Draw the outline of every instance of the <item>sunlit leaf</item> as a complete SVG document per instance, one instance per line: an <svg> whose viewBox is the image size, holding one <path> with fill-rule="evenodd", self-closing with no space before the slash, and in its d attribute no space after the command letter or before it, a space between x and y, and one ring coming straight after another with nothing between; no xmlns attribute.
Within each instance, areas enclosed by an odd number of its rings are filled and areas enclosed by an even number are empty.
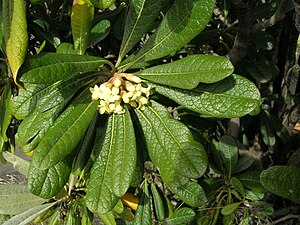
<svg viewBox="0 0 300 225"><path fill-rule="evenodd" d="M93 23L94 17L94 9L93 5L88 1L90 0L74 0L73 3L72 7L71 22L71 26L74 45L75 50L79 55L83 55L85 52L89 44L90 35Z"/></svg>
<svg viewBox="0 0 300 225"><path fill-rule="evenodd" d="M155 19L158 15L163 5L165 4L166 0L159 0L161 1L153 0L132 0L129 6L129 10L126 21L124 35L122 41L121 47L117 64L117 67L123 58L131 49L141 38L150 28L152 24L151 24Z"/></svg>
<svg viewBox="0 0 300 225"><path fill-rule="evenodd" d="M134 172L136 156L135 143L135 138L131 120L130 118L129 111L124 114L118 115L112 114L109 118L107 125L106 133L95 147L97 148L101 148L100 154L91 171L91 175L89 183L87 187L87 192L86 199L87 205L91 211L96 211L102 214L110 211L115 205L120 197L123 196L129 187Z"/></svg>
<svg viewBox="0 0 300 225"><path fill-rule="evenodd" d="M206 115L214 117L234 118L243 116L257 108L261 103L261 99L259 91L254 84L245 78L237 75L226 78L226 79L213 84L202 84L197 89L192 91L179 89L167 86L157 85L151 84L157 92L171 99L187 109Z"/></svg>
<svg viewBox="0 0 300 225"><path fill-rule="evenodd" d="M72 103L64 113L60 115L60 116L51 127L45 134L43 138L35 150L33 157L32 163L38 168L43 169L48 169L50 168L62 160L66 158L66 156L70 154L82 138L95 114L98 103L97 101L91 101L89 93L82 95L78 100Z"/></svg>
<svg viewBox="0 0 300 225"><path fill-rule="evenodd" d="M188 178L198 178L205 172L207 164L207 157L203 146L199 143L193 140L193 137L190 131L181 123L172 118L166 108L158 103L152 101L150 106L146 107L145 111L137 110L135 111L138 116L147 144L149 154L152 161L160 168L160 172L164 181L169 184L173 182L178 183L179 186L187 182Z"/></svg>
<svg viewBox="0 0 300 225"><path fill-rule="evenodd" d="M25 59L27 51L28 38L25 5L23 0L13 0L15 1L7 0L3 0L2 5L3 23L5 44L6 48L5 48L9 66L13 76L14 81L17 85L17 78L18 72Z"/></svg>
<svg viewBox="0 0 300 225"><path fill-rule="evenodd" d="M123 64L120 68L127 68L140 61L148 61L160 58L170 54L178 50L192 39L204 29L208 22L211 17L212 12L215 5L215 0L207 0L203 1L195 0L176 0L172 6L168 11L164 17L159 27L153 35L147 41L141 50L134 57L129 60L125 60Z"/></svg>
<svg viewBox="0 0 300 225"><path fill-rule="evenodd" d="M213 56L209 55L192 55L176 61L166 64L164 64L149 68L136 73L136 75L147 80L151 81L155 83L162 84L184 89L192 89L197 87L199 83L214 83L223 79L229 76L233 71L233 67L229 60L224 57Z"/></svg>
<svg viewBox="0 0 300 225"><path fill-rule="evenodd" d="M45 54L41 54L27 58L24 64L20 70L20 73L22 76L20 80L25 83L38 84L53 84L53 83L66 78L73 74L81 72L81 73L86 72L92 71L101 66L105 64L110 64L108 61L99 57L89 56L84 56L71 54L51 53L47 53Z"/></svg>
<svg viewBox="0 0 300 225"><path fill-rule="evenodd" d="M260 176L260 180L263 186L271 192L275 194L291 200L299 204L300 204L300 191L299 187L300 183L300 178L299 176L300 172L300 168L291 166L273 166L263 171Z"/></svg>

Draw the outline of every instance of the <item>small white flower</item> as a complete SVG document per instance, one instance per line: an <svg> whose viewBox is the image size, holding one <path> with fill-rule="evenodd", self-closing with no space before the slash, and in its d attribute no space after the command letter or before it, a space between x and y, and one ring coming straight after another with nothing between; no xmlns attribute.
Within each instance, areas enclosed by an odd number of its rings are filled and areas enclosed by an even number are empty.
<svg viewBox="0 0 300 225"><path fill-rule="evenodd" d="M138 108L144 111L145 107L149 102L148 98L150 94L150 86L144 88L141 83L142 80L138 77L132 74L120 73L115 73L113 77L108 81L100 85L101 86L96 85L92 88L89 89L92 94L92 100L100 100L100 104L98 106L99 112L100 114L109 113L107 114L113 113L120 114L125 113L125 110L121 103L129 104L132 108Z"/></svg>

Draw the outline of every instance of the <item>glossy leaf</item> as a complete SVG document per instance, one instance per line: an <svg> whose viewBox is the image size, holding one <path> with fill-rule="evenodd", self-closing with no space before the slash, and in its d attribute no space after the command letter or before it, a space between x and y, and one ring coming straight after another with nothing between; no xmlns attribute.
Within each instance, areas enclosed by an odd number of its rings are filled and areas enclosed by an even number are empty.
<svg viewBox="0 0 300 225"><path fill-rule="evenodd" d="M62 43L57 47L56 52L56 53L61 54L76 54L74 47L74 45L70 43Z"/></svg>
<svg viewBox="0 0 300 225"><path fill-rule="evenodd" d="M109 20L105 19L103 20L102 20L93 27L91 31L90 41L90 45L94 45L105 38L109 33L111 29L111 24Z"/></svg>
<svg viewBox="0 0 300 225"><path fill-rule="evenodd" d="M130 185L133 175L135 171L136 159L136 142L133 125L129 112L126 113L119 116L115 116L116 127L114 141L115 142L112 151L112 155L113 163L110 169L113 171L112 175L114 179L113 190L114 194L119 197L123 196L126 192Z"/></svg>
<svg viewBox="0 0 300 225"><path fill-rule="evenodd" d="M25 6L23 0L17 0L13 1L9 0L3 0L2 3L3 25L4 30L5 48L9 66L15 83L17 84L17 78L18 72L25 59L27 51L28 38L27 29L26 15Z"/></svg>
<svg viewBox="0 0 300 225"><path fill-rule="evenodd" d="M27 185L15 184L7 184L3 185L4 184L0 185L0 199L1 203L0 208L0 214L16 215L21 213L37 205L39 205L46 201L43 199L30 193Z"/></svg>
<svg viewBox="0 0 300 225"><path fill-rule="evenodd" d="M84 94L77 102L73 102L69 107L68 112L61 115L47 132L35 150L32 162L37 168L44 169L48 169L67 157L76 146L82 138L86 131L95 114L98 103L97 101L91 101L90 96Z"/></svg>
<svg viewBox="0 0 300 225"><path fill-rule="evenodd" d="M243 116L257 108L261 103L260 93L254 84L245 78L235 75L214 84L201 85L195 90L191 91L179 89L171 87L151 84L157 92L171 99L187 109L206 115L214 117L234 118Z"/></svg>
<svg viewBox="0 0 300 225"><path fill-rule="evenodd" d="M228 204L226 205L222 208L221 213L226 216L231 214L235 212L235 211L239 206L241 203L239 202L235 203Z"/></svg>
<svg viewBox="0 0 300 225"><path fill-rule="evenodd" d="M53 86L54 85L38 84L24 84L24 89L20 89L18 94L19 95L13 98L13 114L17 119L21 120L23 119L31 113L33 112L36 106L36 103L39 97L43 95L43 93Z"/></svg>
<svg viewBox="0 0 300 225"><path fill-rule="evenodd" d="M56 204L58 203L54 202L53 203L49 203L41 205L36 206L24 212L13 217L7 221L2 224L3 225L17 225L15 224L22 225L26 225L36 218L39 215L46 211L52 207Z"/></svg>
<svg viewBox="0 0 300 225"><path fill-rule="evenodd" d="M88 1L90 0L74 0L73 3L72 7L71 22L71 26L74 45L75 51L80 55L81 55L85 54L85 52L89 44L89 40L92 27L94 18L94 9L93 5Z"/></svg>
<svg viewBox="0 0 300 225"><path fill-rule="evenodd" d="M300 168L291 166L273 166L263 171L260 176L260 180L262 184L266 189L275 194L291 200L299 204L300 204L300 188L299 190L300 182L300 178L299 176L300 172Z"/></svg>
<svg viewBox="0 0 300 225"><path fill-rule="evenodd" d="M51 109L44 112L40 113L36 110L29 116L24 119L18 128L18 131L15 137L16 141L16 142L21 149L25 152L29 152L36 148L39 143L44 136L46 132L53 124L58 115L61 110L61 107L55 107Z"/></svg>
<svg viewBox="0 0 300 225"><path fill-rule="evenodd" d="M174 185L170 184L169 187L174 194L181 200L187 204L193 207L202 207L206 205L207 203L207 199L205 193L203 189L198 183L191 181L179 187L175 187Z"/></svg>
<svg viewBox="0 0 300 225"><path fill-rule="evenodd" d="M12 117L12 92L11 87L9 81L5 86L3 91L0 97L0 105L1 109L0 116L0 137L1 135L3 139L6 143L8 140L8 138L6 133L11 121Z"/></svg>
<svg viewBox="0 0 300 225"><path fill-rule="evenodd" d="M110 212L103 214L97 213L98 216L105 225L116 225L115 218L114 214L111 212Z"/></svg>
<svg viewBox="0 0 300 225"><path fill-rule="evenodd" d="M225 167L226 171L226 174L229 178L232 174L232 171L234 171L237 165L238 159L238 148L236 142L234 138L228 135L225 135L220 139L218 149L218 153L220 156Z"/></svg>
<svg viewBox="0 0 300 225"><path fill-rule="evenodd" d="M157 189L155 184L153 183L151 183L151 191L153 200L154 208L153 206L157 220L161 222L162 221L165 219L165 211L164 206L161 195L160 196L160 191Z"/></svg>
<svg viewBox="0 0 300 225"><path fill-rule="evenodd" d="M79 73L88 72L94 70L99 67L105 64L110 64L108 61L99 57L89 56L85 56L70 54L48 53L44 54L40 54L32 57L28 57L23 66L20 70L20 73L22 76L20 80L25 83L38 84L52 84L60 80L67 78L75 73Z"/></svg>
<svg viewBox="0 0 300 225"><path fill-rule="evenodd" d="M233 186L233 188L237 190L241 196L242 195L244 198L245 194L245 189L242 183L238 178L234 177L232 177L230 181L232 186Z"/></svg>
<svg viewBox="0 0 300 225"><path fill-rule="evenodd" d="M136 158L135 141L134 131L128 110L125 114L118 115L112 114L109 118L105 135L96 147L101 149L100 154L91 171L90 181L87 187L87 192L86 199L87 205L91 211L96 211L102 214L110 211L115 205L120 197L123 196L129 187L134 171Z"/></svg>
<svg viewBox="0 0 300 225"><path fill-rule="evenodd" d="M110 7L115 1L116 0L90 0L91 3L96 7L101 9L105 9Z"/></svg>
<svg viewBox="0 0 300 225"><path fill-rule="evenodd" d="M159 0L161 1L153 0L133 0L130 2L130 6L126 21L125 28L118 60L117 65L118 66L120 62L126 54L131 50L134 45L138 43L143 35L149 30L152 24L157 17L163 5L165 4L166 0Z"/></svg>
<svg viewBox="0 0 300 225"><path fill-rule="evenodd" d="M233 71L233 67L229 60L224 57L215 56L207 55L191 55L179 60L166 64L164 64L149 68L135 74L140 77L158 84L162 84L184 89L192 89L197 87L199 83L214 83L223 79L229 76Z"/></svg>
<svg viewBox="0 0 300 225"><path fill-rule="evenodd" d="M208 22L211 17L212 12L215 5L215 0L207 0L203 1L195 0L185 0L187 1L176 0L172 6L164 17L159 27L153 35L149 39L143 47L137 54L130 62L126 62L119 68L127 68L136 63L140 61L148 61L157 59L163 57L172 53L178 50L192 39L204 29Z"/></svg>
<svg viewBox="0 0 300 225"><path fill-rule="evenodd" d="M243 156L239 159L236 167L233 172L234 173L238 173L247 169L254 163L255 159L254 157L247 155L245 155Z"/></svg>
<svg viewBox="0 0 300 225"><path fill-rule="evenodd" d="M73 162L72 169L72 174L77 175L75 176L80 176L83 169L86 164L87 163L92 151L95 137L96 135L96 128L98 115L95 115L86 132L84 136L84 138L78 146L77 145L78 150Z"/></svg>
<svg viewBox="0 0 300 225"><path fill-rule="evenodd" d="M193 140L193 136L186 126L180 122L172 118L166 108L158 103L152 101L150 106L143 111L139 110L134 110L138 116L146 141L150 158L159 168L163 180L168 184L173 182L178 183L179 187L183 183L187 182L188 178L197 178L203 175L207 166L207 156L203 147L201 144Z"/></svg>
<svg viewBox="0 0 300 225"><path fill-rule="evenodd" d="M251 191L256 193L256 195L260 195L260 193L264 194L265 192L265 190L260 181L260 172L256 171L250 171L242 174L237 177L242 183L246 189L251 190Z"/></svg>
<svg viewBox="0 0 300 225"><path fill-rule="evenodd" d="M178 225L185 224L190 222L195 218L196 214L191 208L184 207L175 211L171 217L167 219L165 223L168 225Z"/></svg>
<svg viewBox="0 0 300 225"><path fill-rule="evenodd" d="M42 170L39 168L34 166L33 163L30 164L28 176L28 184L30 192L36 195L46 199L49 199L57 194L63 187L67 182L69 177L70 171L70 166L68 160L63 160L65 161L61 161L57 164L48 169Z"/></svg>
<svg viewBox="0 0 300 225"><path fill-rule="evenodd" d="M77 90L94 78L100 74L94 73L80 73L73 75L64 80L61 80L49 85L39 84L24 84L26 90L20 90L19 95L14 98L13 101L14 116L19 119L23 119L31 113L37 108L37 111L42 113L57 106L62 106L66 105L75 94Z"/></svg>
<svg viewBox="0 0 300 225"><path fill-rule="evenodd" d="M148 185L146 181L144 183L143 190L142 188L141 193L140 202L138 208L136 212L134 221L133 221L129 224L134 225L152 225L152 213L151 202L151 198L149 194Z"/></svg>

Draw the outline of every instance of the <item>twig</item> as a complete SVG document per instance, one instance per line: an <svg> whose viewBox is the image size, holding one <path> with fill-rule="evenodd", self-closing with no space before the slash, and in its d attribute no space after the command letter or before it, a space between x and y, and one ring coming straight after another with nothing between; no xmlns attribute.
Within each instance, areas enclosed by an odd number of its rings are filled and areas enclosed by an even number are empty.
<svg viewBox="0 0 300 225"><path fill-rule="evenodd" d="M300 215L296 215L290 214L288 215L287 215L281 218L276 220L277 221L273 221L273 224L277 224L287 220L294 219L298 219L299 222L300 220Z"/></svg>
<svg viewBox="0 0 300 225"><path fill-rule="evenodd" d="M236 36L232 49L228 52L227 56L234 65L235 65L246 56L252 35L265 28L272 26L276 23L284 18L285 14L285 9L288 4L289 0L282 0L279 5L275 13L268 19L257 24L253 15L255 5L255 1L250 1L246 4L241 0L233 0L232 2L235 6L237 11L239 14L238 18L239 22L238 30Z"/></svg>
<svg viewBox="0 0 300 225"><path fill-rule="evenodd" d="M288 2L291 0L282 0L279 5L275 13L268 19L264 21L258 23L253 26L252 32L255 33L263 29L265 29L268 27L275 25L278 21L282 20L285 16L285 9L288 4Z"/></svg>

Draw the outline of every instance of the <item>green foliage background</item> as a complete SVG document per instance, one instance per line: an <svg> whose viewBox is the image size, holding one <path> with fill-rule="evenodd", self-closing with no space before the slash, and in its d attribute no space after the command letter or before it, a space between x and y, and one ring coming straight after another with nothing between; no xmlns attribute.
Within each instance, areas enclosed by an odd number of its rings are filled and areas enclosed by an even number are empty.
<svg viewBox="0 0 300 225"><path fill-rule="evenodd" d="M35 223L60 224L93 224L100 220L106 224L267 224L272 221L277 224L296 224L300 217L299 168L299 60L298 2L286 0L249 1L227 0L164 0L160 1L148 0L79 0L69 1L47 0L1 0L0 29L0 155L2 161L12 163L17 171L24 175L28 182L24 184L0 184L0 219L7 225ZM101 98L93 101L91 91L101 85L112 84L117 77L122 77L122 83L116 95L122 95L122 91L129 92L128 83L137 89L137 84L150 91L150 96L143 94L146 99L145 107L141 105L140 95L126 104L124 98L119 103L125 113L99 113L101 102L106 100L107 107L115 107L117 103ZM16 146L31 158L25 160L15 155ZM280 209L290 206L284 215L293 215L285 218Z"/></svg>

